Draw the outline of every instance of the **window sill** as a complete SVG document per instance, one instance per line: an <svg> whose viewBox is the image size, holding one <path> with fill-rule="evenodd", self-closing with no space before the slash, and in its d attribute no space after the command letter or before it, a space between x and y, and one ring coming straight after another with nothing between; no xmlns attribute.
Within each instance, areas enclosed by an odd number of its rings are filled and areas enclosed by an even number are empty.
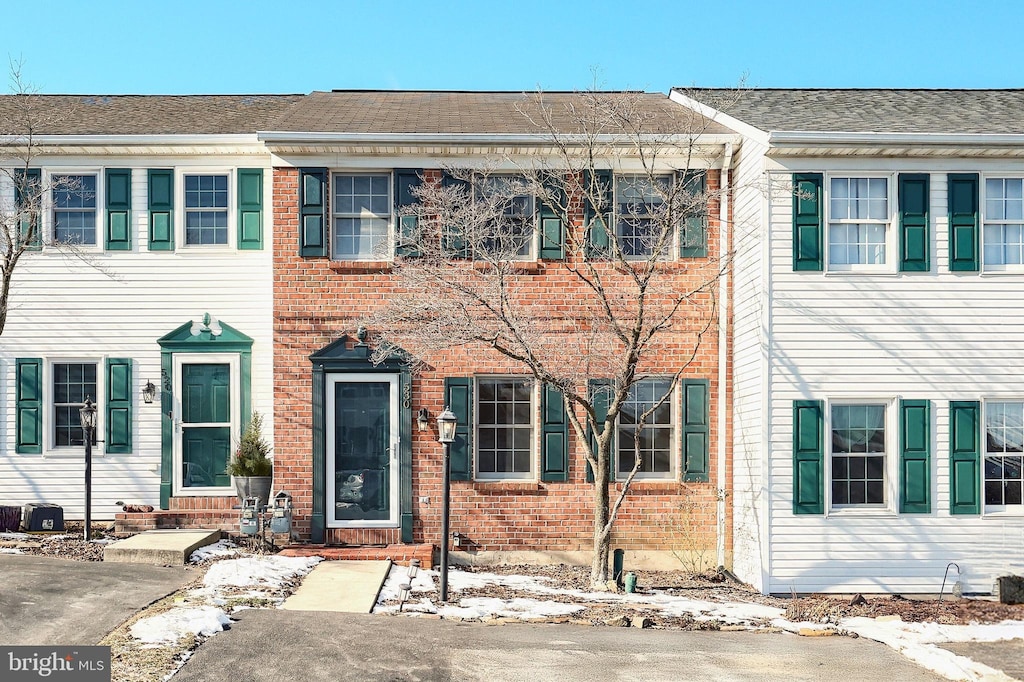
<svg viewBox="0 0 1024 682"><path fill-rule="evenodd" d="M874 276L897 277L904 273L890 269L853 269L849 270L837 269L827 269L824 274L827 276L838 277L846 277L850 276L855 277ZM929 274L927 273L906 273L909 274Z"/></svg>
<svg viewBox="0 0 1024 682"><path fill-rule="evenodd" d="M362 273L388 271L393 267L391 261L345 261L331 260L329 266L332 271L343 273Z"/></svg>
<svg viewBox="0 0 1024 682"><path fill-rule="evenodd" d="M490 494L519 494L538 493L544 490L544 485L537 481L511 480L486 480L476 479L472 481L474 489L481 493Z"/></svg>
<svg viewBox="0 0 1024 682"><path fill-rule="evenodd" d="M82 460L84 457L84 445L79 447L44 450L42 457L45 459L77 459ZM102 458L106 455L101 444L93 446L91 455L93 459Z"/></svg>
<svg viewBox="0 0 1024 682"><path fill-rule="evenodd" d="M849 508L832 509L828 510L826 516L830 518L865 517L876 517L895 518L901 516L896 510L886 507L869 507L859 508L847 507ZM906 516L928 516L920 514L909 514Z"/></svg>
<svg viewBox="0 0 1024 682"><path fill-rule="evenodd" d="M1006 508L987 510L983 511L983 517L995 519L1016 518L1024 517L1024 505L1013 505L1017 508L1011 509Z"/></svg>
<svg viewBox="0 0 1024 682"><path fill-rule="evenodd" d="M522 261L510 261L507 263L514 272L525 274L538 274L541 270L541 264L535 260L524 260ZM489 270L493 267L492 263L485 261L473 261L473 268L480 271L485 271Z"/></svg>

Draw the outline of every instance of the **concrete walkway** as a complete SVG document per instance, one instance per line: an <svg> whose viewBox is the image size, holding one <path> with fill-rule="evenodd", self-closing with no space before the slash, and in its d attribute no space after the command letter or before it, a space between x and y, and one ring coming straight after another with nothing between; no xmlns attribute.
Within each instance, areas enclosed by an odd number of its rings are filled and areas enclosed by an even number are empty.
<svg viewBox="0 0 1024 682"><path fill-rule="evenodd" d="M391 560L375 561L325 561L320 563L306 576L297 590L283 604L281 608L298 611L326 611L367 614L371 612L391 566Z"/></svg>

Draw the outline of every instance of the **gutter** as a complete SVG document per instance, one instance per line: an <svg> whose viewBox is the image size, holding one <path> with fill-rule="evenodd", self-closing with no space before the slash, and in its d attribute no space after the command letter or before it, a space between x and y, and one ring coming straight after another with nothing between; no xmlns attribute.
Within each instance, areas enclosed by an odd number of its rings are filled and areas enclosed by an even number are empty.
<svg viewBox="0 0 1024 682"><path fill-rule="evenodd" d="M118 145L125 146L148 145L210 145L255 144L260 141L256 135L248 133L244 134L218 134L214 135L190 134L144 135L32 135L32 145L47 146L54 145L107 146ZM14 146L27 144L27 135L0 135L0 146Z"/></svg>
<svg viewBox="0 0 1024 682"><path fill-rule="evenodd" d="M866 132L786 131L773 131L768 134L767 143L771 146L834 143L886 145L944 145L967 146L1013 146L1024 145L1024 134L968 134L922 133Z"/></svg>
<svg viewBox="0 0 1024 682"><path fill-rule="evenodd" d="M719 287L718 372L718 435L716 508L717 530L717 566L725 566L726 556L726 495L729 491L725 483L727 471L726 460L728 449L726 440L731 440L731 434L727 434L727 416L729 337L730 326L728 313L730 277L729 273L730 263L728 268L723 268ZM730 181L730 172L734 148L731 142L725 145L720 176L720 193L719 268L729 256L729 245L730 226L728 221L731 202L729 195Z"/></svg>
<svg viewBox="0 0 1024 682"><path fill-rule="evenodd" d="M501 134L477 133L362 133L326 132L258 131L256 136L258 140L266 143L347 144L453 144L492 146L496 144L519 145L550 145L554 136L548 133ZM700 144L725 144L738 141L738 136L717 134L688 135L684 134L642 135L640 141L649 142L691 144L695 139ZM557 138L563 142L583 144L602 143L634 144L638 139L624 135L565 135Z"/></svg>

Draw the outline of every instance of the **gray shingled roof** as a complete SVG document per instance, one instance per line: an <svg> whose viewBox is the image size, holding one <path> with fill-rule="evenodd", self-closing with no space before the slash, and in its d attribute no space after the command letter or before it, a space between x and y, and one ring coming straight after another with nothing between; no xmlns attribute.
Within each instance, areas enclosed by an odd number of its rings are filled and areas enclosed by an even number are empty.
<svg viewBox="0 0 1024 682"><path fill-rule="evenodd" d="M351 133L381 134L408 133L443 134L535 134L543 131L515 108L517 104L527 104L533 95L510 92L350 91L312 92L293 106L266 130L278 132ZM702 119L696 122L693 113L674 103L663 93L624 93L604 92L596 96L609 102L616 99L635 98L641 110L649 116L645 131L653 133L685 133L690 131L712 133L731 133L724 126ZM552 92L542 95L564 133L577 132L574 120L568 113L570 106L586 107L587 93ZM604 132L620 132L609 129Z"/></svg>
<svg viewBox="0 0 1024 682"><path fill-rule="evenodd" d="M36 134L79 135L233 134L240 133L254 133L279 116L289 107L302 99L303 95L199 95L177 96L151 95L0 95L0 134L24 134L22 110L27 106L32 107L40 120Z"/></svg>
<svg viewBox="0 0 1024 682"><path fill-rule="evenodd" d="M973 134L1024 134L1024 90L880 89L750 89L741 92L738 100L720 109L725 113L766 132L789 131ZM711 106L731 98L736 90L679 88L680 92Z"/></svg>

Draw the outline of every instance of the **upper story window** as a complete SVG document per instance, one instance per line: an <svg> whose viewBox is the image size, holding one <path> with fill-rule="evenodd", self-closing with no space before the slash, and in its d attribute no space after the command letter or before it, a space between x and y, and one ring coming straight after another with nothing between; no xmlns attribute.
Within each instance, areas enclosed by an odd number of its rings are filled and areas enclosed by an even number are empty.
<svg viewBox="0 0 1024 682"><path fill-rule="evenodd" d="M97 176L93 174L55 174L51 177L52 189L54 240L60 243L83 245L97 245L96 227L97 223Z"/></svg>
<svg viewBox="0 0 1024 682"><path fill-rule="evenodd" d="M998 269L1004 266L1024 265L1024 178L986 178L985 183L985 213L983 233L983 255L985 267Z"/></svg>
<svg viewBox="0 0 1024 682"><path fill-rule="evenodd" d="M528 478L532 476L534 457L534 435L533 380L521 378L477 378L476 383L476 469L478 478Z"/></svg>
<svg viewBox="0 0 1024 682"><path fill-rule="evenodd" d="M228 245L228 174L187 174L183 177L184 189L185 231L185 245Z"/></svg>
<svg viewBox="0 0 1024 682"><path fill-rule="evenodd" d="M851 270L874 266L885 266L888 262L888 244L892 236L888 177L831 177L829 182L828 251L829 268L835 270Z"/></svg>
<svg viewBox="0 0 1024 682"><path fill-rule="evenodd" d="M535 231L535 200L532 194L526 193L522 179L514 176L495 175L486 177L478 183L476 188L478 200L483 201L483 207L492 214L486 225L486 234L481 236L479 247L492 254L503 257L528 258L532 253Z"/></svg>
<svg viewBox="0 0 1024 682"><path fill-rule="evenodd" d="M95 403L98 399L97 388L97 365L93 363L74 363L52 363L52 373L53 395L52 401L53 417L53 447L75 447L84 445L84 435L80 417L80 409L84 406L86 398L91 398Z"/></svg>
<svg viewBox="0 0 1024 682"><path fill-rule="evenodd" d="M880 507L886 504L886 471L887 467L886 404L863 403L859 404L833 404L831 410L831 500L833 507L864 506Z"/></svg>
<svg viewBox="0 0 1024 682"><path fill-rule="evenodd" d="M658 176L653 179L646 175L617 175L615 181L616 237L625 257L647 257L653 254L660 236L661 226L656 217L671 189L672 177L668 175Z"/></svg>
<svg viewBox="0 0 1024 682"><path fill-rule="evenodd" d="M984 503L989 510L997 511L1008 506L1020 507L1024 502L1024 479L1021 472L1024 467L1024 402L986 402L985 407L985 429Z"/></svg>
<svg viewBox="0 0 1024 682"><path fill-rule="evenodd" d="M333 258L347 260L365 260L386 257L391 213L391 179L389 174L345 174L333 176L334 187L332 198L333 226Z"/></svg>
<svg viewBox="0 0 1024 682"><path fill-rule="evenodd" d="M668 395L672 382L664 377L640 380L633 385L619 415L617 434L617 471L620 476L628 475L639 457L641 461L636 478L669 478L673 476L673 462L674 422L671 396ZM644 426L639 426L642 418Z"/></svg>

